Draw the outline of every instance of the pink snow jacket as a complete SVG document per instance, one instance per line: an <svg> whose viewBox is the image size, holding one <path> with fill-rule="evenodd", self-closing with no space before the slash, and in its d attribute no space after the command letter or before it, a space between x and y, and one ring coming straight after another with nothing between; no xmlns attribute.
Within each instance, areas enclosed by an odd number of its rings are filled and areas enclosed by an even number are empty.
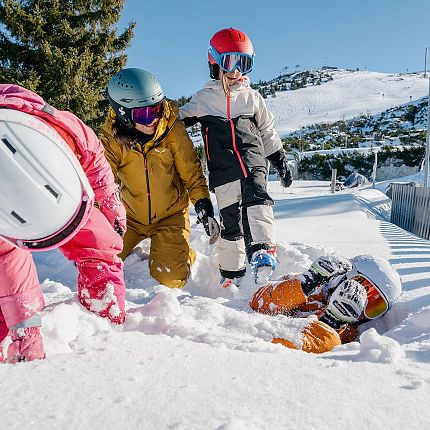
<svg viewBox="0 0 430 430"><path fill-rule="evenodd" d="M56 130L65 140L77 157L86 175L95 194L95 200L97 205L115 229L115 219L125 229L125 209L116 199L117 185L110 167L104 155L104 149L94 132L71 112L58 110L49 105L38 95L29 90L13 84L0 84L0 108L7 108L22 111L38 117Z"/></svg>

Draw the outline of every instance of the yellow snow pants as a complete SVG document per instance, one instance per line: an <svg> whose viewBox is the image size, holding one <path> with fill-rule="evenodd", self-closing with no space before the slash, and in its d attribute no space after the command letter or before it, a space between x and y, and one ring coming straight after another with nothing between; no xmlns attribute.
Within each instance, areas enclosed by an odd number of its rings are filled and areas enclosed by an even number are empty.
<svg viewBox="0 0 430 430"><path fill-rule="evenodd" d="M190 246L190 231L189 210L187 208L182 211L157 221L153 220L153 224L145 226L131 219L127 219L127 230L124 237L123 251L118 256L124 260L138 243L143 240L149 238L151 239L149 261L150 275L161 284L171 288L180 288L184 286L188 279L190 274L190 269L195 260L196 255Z"/></svg>

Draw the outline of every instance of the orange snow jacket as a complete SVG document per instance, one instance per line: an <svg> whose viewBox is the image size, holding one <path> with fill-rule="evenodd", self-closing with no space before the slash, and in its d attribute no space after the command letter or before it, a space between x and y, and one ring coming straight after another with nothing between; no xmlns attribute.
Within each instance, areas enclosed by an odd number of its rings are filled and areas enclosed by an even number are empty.
<svg viewBox="0 0 430 430"><path fill-rule="evenodd" d="M259 288L253 295L250 301L250 305L252 309L260 313L272 315L285 314L291 316L302 316L305 314L312 314L320 317L324 312L327 303L323 293L316 294L306 297L303 291L300 280L292 278L288 278L279 283L266 285ZM342 329L337 331L323 322L313 319L302 330L300 343L286 339L280 338L274 338L272 342L281 344L293 349L299 349L307 352L320 353L326 352L332 350L335 346L345 343L353 341L356 337L358 333L357 326L353 324L342 327Z"/></svg>

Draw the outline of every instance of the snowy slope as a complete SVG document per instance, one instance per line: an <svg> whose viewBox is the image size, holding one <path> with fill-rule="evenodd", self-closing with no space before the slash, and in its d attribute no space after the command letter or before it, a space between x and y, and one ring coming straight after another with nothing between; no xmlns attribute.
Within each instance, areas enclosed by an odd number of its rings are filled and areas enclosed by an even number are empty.
<svg viewBox="0 0 430 430"><path fill-rule="evenodd" d="M430 424L430 410L426 407L430 394L430 244L392 225L383 218L388 208L388 198L377 190L367 189L330 194L328 182L298 182L285 191L275 182L269 182L269 189L276 201L277 232L280 263L276 275L305 270L316 256L333 250L349 256L366 253L388 258L401 274L406 291L389 314L376 324L362 335L361 342L338 347L333 352L317 356L291 350L269 343L273 336L295 336L304 320L260 315L252 312L247 305L253 286L248 277L239 291L219 289L215 248L209 247L204 232L192 216L192 243L198 256L191 278L182 292L157 285L149 276L147 262L148 242L143 242L139 251L126 260L128 318L124 327L118 328L84 310L75 299L75 267L55 251L37 255L38 269L48 306L43 313L43 329L48 357L46 361L0 366L1 424L3 429L119 429L259 429L304 428L333 429L355 428L378 429L425 429Z"/></svg>
<svg viewBox="0 0 430 430"><path fill-rule="evenodd" d="M266 102L268 107L275 116L275 126L281 136L305 126L323 122L333 122L338 120L349 119L362 114L374 114L410 101L418 99L428 94L428 78L423 78L423 74L391 74L362 71L353 72L349 71L336 71L332 81L326 82L318 86L312 86L292 91L277 92L275 98L267 97Z"/></svg>

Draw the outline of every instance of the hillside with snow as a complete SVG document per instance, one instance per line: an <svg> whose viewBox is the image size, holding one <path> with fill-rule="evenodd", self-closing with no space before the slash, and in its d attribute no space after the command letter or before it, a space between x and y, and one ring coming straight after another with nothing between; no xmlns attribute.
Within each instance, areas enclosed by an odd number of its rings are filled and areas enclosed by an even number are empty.
<svg viewBox="0 0 430 430"><path fill-rule="evenodd" d="M285 91L276 91L276 97L267 96L266 101L267 105L275 117L275 126L280 135L284 136L291 132L316 123L326 123L349 119L363 115L374 115L394 107L420 99L428 94L429 83L428 78L424 78L422 73L398 74L393 74L365 71L350 71L337 69L330 72L332 79L323 82L319 85L311 85L300 89Z"/></svg>
<svg viewBox="0 0 430 430"><path fill-rule="evenodd" d="M338 347L331 352L319 356L289 349L269 342L275 336L298 336L298 329L305 321L280 315L275 317L253 313L247 302L255 289L249 273L239 289L220 289L216 258L217 248L209 246L203 229L192 214L192 245L198 254L191 277L184 290L171 290L158 284L150 277L147 263L149 244L146 240L125 263L128 316L124 327L115 327L83 309L76 299L76 268L56 251L36 255L38 271L48 305L42 314L47 359L43 361L0 366L1 424L4 429L13 430L66 428L71 429L220 429L224 430L306 428L332 429L356 428L375 429L426 429L430 422L430 410L426 407L430 394L430 244L388 223L389 199L378 190L364 189L330 194L328 182L296 181L290 189L281 189L277 181L270 181L268 189L276 201L275 212L280 263L274 276L305 271L317 256L334 251L349 256L368 253L388 259L401 274L405 292L384 318L364 327L360 341Z"/></svg>

